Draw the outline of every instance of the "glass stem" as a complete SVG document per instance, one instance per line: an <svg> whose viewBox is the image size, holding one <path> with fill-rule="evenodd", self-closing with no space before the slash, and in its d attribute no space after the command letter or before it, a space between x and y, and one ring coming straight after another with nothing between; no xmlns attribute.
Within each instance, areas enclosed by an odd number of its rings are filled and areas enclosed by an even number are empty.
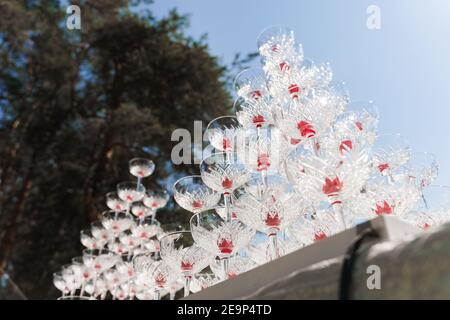
<svg viewBox="0 0 450 320"><path fill-rule="evenodd" d="M312 150L313 150L315 156L318 156L319 155L318 142L317 138L312 138L314 139L311 139L312 146Z"/></svg>
<svg viewBox="0 0 450 320"><path fill-rule="evenodd" d="M184 287L184 297L187 297L188 296L190 292L190 288L191 276L185 276Z"/></svg>
<svg viewBox="0 0 450 320"><path fill-rule="evenodd" d="M138 176L137 179L137 190L135 191L139 191L141 184L141 177Z"/></svg>
<svg viewBox="0 0 450 320"><path fill-rule="evenodd" d="M428 210L429 208L427 201L423 193L422 192L421 197L422 199L426 209Z"/></svg>
<svg viewBox="0 0 450 320"><path fill-rule="evenodd" d="M128 300L133 300L133 298L131 296L131 292L132 292L131 288L132 284L132 281L130 279L126 282L128 282L128 291L127 289Z"/></svg>
<svg viewBox="0 0 450 320"><path fill-rule="evenodd" d="M340 203L337 203L333 204L333 208L336 215L340 221L341 224L344 230L347 228L344 216L343 207L342 203L338 202Z"/></svg>
<svg viewBox="0 0 450 320"><path fill-rule="evenodd" d="M270 237L271 255L271 260L275 260L275 259L279 258L278 242L277 238L277 234L272 233L269 237Z"/></svg>
<svg viewBox="0 0 450 320"><path fill-rule="evenodd" d="M393 184L394 183L394 179L391 173L390 172L387 176L388 182L389 184Z"/></svg>
<svg viewBox="0 0 450 320"><path fill-rule="evenodd" d="M159 289L155 289L154 294L154 300L160 300L160 291Z"/></svg>
<svg viewBox="0 0 450 320"><path fill-rule="evenodd" d="M97 277L98 279L97 275L94 276L93 285L93 289L94 295L96 294L97 284Z"/></svg>
<svg viewBox="0 0 450 320"><path fill-rule="evenodd" d="M229 222L231 221L232 217L232 215L230 209L230 193L224 193L224 202L226 217L226 221Z"/></svg>
<svg viewBox="0 0 450 320"><path fill-rule="evenodd" d="M151 217L151 224L154 224L156 212L156 210L152 210Z"/></svg>
<svg viewBox="0 0 450 320"><path fill-rule="evenodd" d="M265 192L267 188L267 170L262 170L261 172L262 182L263 192Z"/></svg>
<svg viewBox="0 0 450 320"><path fill-rule="evenodd" d="M224 279L222 280L226 280L228 279L229 269L229 257L224 257L223 259L222 257L221 263L222 261L222 266L224 274Z"/></svg>
<svg viewBox="0 0 450 320"><path fill-rule="evenodd" d="M170 295L170 300L173 300L171 301L175 300L175 296L176 292L174 290L170 290L169 297Z"/></svg>
<svg viewBox="0 0 450 320"><path fill-rule="evenodd" d="M79 296L82 297L84 293L85 288L85 284L83 280L82 286L81 284L80 292Z"/></svg>

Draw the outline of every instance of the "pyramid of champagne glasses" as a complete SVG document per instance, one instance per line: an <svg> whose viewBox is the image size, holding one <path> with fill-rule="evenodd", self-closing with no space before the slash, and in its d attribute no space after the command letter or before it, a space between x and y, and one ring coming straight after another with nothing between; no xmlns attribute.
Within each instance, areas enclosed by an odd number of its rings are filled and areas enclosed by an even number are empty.
<svg viewBox="0 0 450 320"><path fill-rule="evenodd" d="M149 159L133 159L130 163L130 172L138 181L119 183L117 192L107 194L107 204L111 211L104 213L102 221L92 224L91 230L81 232L81 241L86 247L82 257L76 258L55 275L54 281L65 299L85 297L104 299L159 299L167 293L172 300L178 290L183 289L185 296L226 280L379 215L393 215L424 230L450 220L450 187L433 185L439 171L433 155L425 152L413 152L405 138L398 134L386 134L378 130L378 111L372 102L351 101L343 83L332 82L332 72L329 64L313 62L304 58L302 46L295 41L293 30L276 26L265 29L256 40L263 67L246 69L237 75L234 84L237 96L234 105L235 116L222 116L211 121L205 132L210 144L204 151L198 174L181 178L173 186L174 200L184 209L191 212L190 230L163 232L154 215L168 200L167 193L146 191L140 180L153 173L154 165Z"/></svg>
<svg viewBox="0 0 450 320"><path fill-rule="evenodd" d="M165 206L169 199L168 193L162 190L158 191L146 190L142 181L153 173L156 168L152 160L141 158L134 158L129 163L129 171L135 180L122 182L117 185L117 190L106 194L106 205L109 210L103 212L99 221L92 223L90 229L81 231L81 243L85 247L81 256L73 258L71 263L64 266L54 274L54 284L62 293L61 299L67 300L94 299L153 299L156 292L150 281L135 271L141 269L132 262L138 257L138 261L144 257L153 263L159 260L160 244L160 239L164 234L159 222L155 218L156 211ZM168 283L163 292L173 294L181 288L175 283ZM159 270L153 266L153 270Z"/></svg>

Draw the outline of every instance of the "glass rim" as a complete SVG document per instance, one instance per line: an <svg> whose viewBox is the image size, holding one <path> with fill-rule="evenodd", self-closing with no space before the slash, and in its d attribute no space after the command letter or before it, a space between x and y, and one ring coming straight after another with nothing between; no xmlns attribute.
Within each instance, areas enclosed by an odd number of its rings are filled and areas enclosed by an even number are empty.
<svg viewBox="0 0 450 320"><path fill-rule="evenodd" d="M249 71L250 70L256 70L261 71L263 75L265 75L264 70L260 67L252 66L254 67L249 67L242 70L238 72L235 76L233 80L233 87L237 94L238 89L237 86L237 81L238 77L242 75L244 73Z"/></svg>
<svg viewBox="0 0 450 320"><path fill-rule="evenodd" d="M128 162L130 165L132 161L133 162L139 160L143 160L152 164L155 165L155 163L152 159L141 157L137 157L130 159Z"/></svg>
<svg viewBox="0 0 450 320"><path fill-rule="evenodd" d="M206 128L206 132L209 128L210 129L211 124L216 121L222 119L226 118L230 118L235 119L238 124L240 124L240 122L238 120L236 115L222 115L224 116L220 116L213 119L209 122Z"/></svg>
<svg viewBox="0 0 450 320"><path fill-rule="evenodd" d="M192 232L189 230L182 230L180 231L174 231L164 235L164 236L159 239L159 240L162 244L163 239L169 238L169 237L174 235L177 234L191 234L191 238L192 236Z"/></svg>
<svg viewBox="0 0 450 320"><path fill-rule="evenodd" d="M280 24L273 24L262 29L258 34L256 38L257 46L259 50L260 44L260 39L263 34L268 31L268 30L277 28L281 30L283 29L292 32L294 32L294 30L286 26L284 26ZM294 41L295 39L295 32L294 34Z"/></svg>
<svg viewBox="0 0 450 320"><path fill-rule="evenodd" d="M202 182L204 185L202 178L202 176L200 175L187 175L189 176L185 176L178 179L174 182L172 186L172 190L175 191L175 185L177 185L180 181L185 180L187 180L189 178L199 178Z"/></svg>

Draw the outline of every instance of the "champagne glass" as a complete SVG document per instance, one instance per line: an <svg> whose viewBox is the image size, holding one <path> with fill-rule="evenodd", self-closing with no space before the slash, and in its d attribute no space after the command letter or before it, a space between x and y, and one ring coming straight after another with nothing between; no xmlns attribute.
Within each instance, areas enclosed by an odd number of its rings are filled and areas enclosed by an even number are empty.
<svg viewBox="0 0 450 320"><path fill-rule="evenodd" d="M166 190L159 190L155 191L147 191L142 201L144 205L148 207L151 211L152 223L154 223L156 211L166 205L170 197Z"/></svg>
<svg viewBox="0 0 450 320"><path fill-rule="evenodd" d="M224 275L223 273L224 271L220 260L215 260L210 264L211 269L216 276L220 279L232 279L238 275L248 271L258 266L256 263L247 257L237 255L237 256L229 260L228 274Z"/></svg>
<svg viewBox="0 0 450 320"><path fill-rule="evenodd" d="M411 156L410 146L407 140L403 138L400 134L384 134L379 136L374 146L373 163L376 172L392 181L393 172L408 162Z"/></svg>
<svg viewBox="0 0 450 320"><path fill-rule="evenodd" d="M200 165L201 176L204 183L209 187L217 192L224 194L224 203L227 213L227 221L231 221L231 213L229 209L230 204L231 194L235 189L241 186L251 178L251 173L238 159L236 153L215 153L203 160Z"/></svg>
<svg viewBox="0 0 450 320"><path fill-rule="evenodd" d="M173 186L174 198L177 203L183 208L195 214L202 211L207 210L215 206L219 202L220 198L220 194L216 192L203 183L201 176L188 176L177 180Z"/></svg>
<svg viewBox="0 0 450 320"><path fill-rule="evenodd" d="M161 238L161 257L172 269L176 271L184 277L184 297L188 296L190 291L190 283L193 276L194 275L207 267L214 257L210 252L195 244L192 235L189 231L183 231L179 232L170 233Z"/></svg>
<svg viewBox="0 0 450 320"><path fill-rule="evenodd" d="M135 257L133 260L134 269L135 269L138 275L145 284L150 287L154 289L154 300L160 300L162 290L166 289L175 276L173 271L169 267L167 264L161 261L155 261L147 254L143 254Z"/></svg>
<svg viewBox="0 0 450 320"><path fill-rule="evenodd" d="M134 225L134 221L132 219L130 215L122 212L118 214L114 211L105 211L102 215L102 219L101 221L105 229L112 233L116 237L122 232L129 229Z"/></svg>
<svg viewBox="0 0 450 320"><path fill-rule="evenodd" d="M137 178L137 185L141 185L141 179L142 179L149 176L153 173L155 169L155 165L153 161L149 159L143 158L134 158L129 161L129 170L131 174Z"/></svg>
<svg viewBox="0 0 450 320"><path fill-rule="evenodd" d="M223 116L212 120L208 125L206 131L206 136L213 147L218 150L224 152L230 152L234 151L236 142L236 137L238 133L242 127L239 122L235 116Z"/></svg>
<svg viewBox="0 0 450 320"><path fill-rule="evenodd" d="M80 240L83 245L84 246L89 249L99 249L103 248L109 238L109 236L105 236L108 238L105 240L100 237L100 239L93 236L91 230L82 230L80 233Z"/></svg>
<svg viewBox="0 0 450 320"><path fill-rule="evenodd" d="M272 259L277 259L280 255L277 240L279 232L285 228L303 213L305 205L301 197L296 195L293 188L281 176L269 176L264 186L263 181L259 178L251 180L236 192L236 198L234 207L240 220L249 226L268 235L272 246ZM292 203L296 204L294 207Z"/></svg>
<svg viewBox="0 0 450 320"><path fill-rule="evenodd" d="M130 181L126 181L126 182L119 183L117 186L117 192L120 199L124 201L127 205L126 211L128 214L132 203L141 201L144 198L145 194L145 187L141 184L139 184L135 182Z"/></svg>
<svg viewBox="0 0 450 320"><path fill-rule="evenodd" d="M109 209L110 209L118 213L119 212L121 212L126 211L127 207L127 206L126 202L121 199L118 195L117 192L110 192L106 194L106 199L107 199L106 203Z"/></svg>
<svg viewBox="0 0 450 320"><path fill-rule="evenodd" d="M203 273L196 274L193 279L192 281L191 288L192 293L196 293L209 287L221 281L221 278L210 272L201 272Z"/></svg>
<svg viewBox="0 0 450 320"><path fill-rule="evenodd" d="M421 194L423 201L418 203L415 208L405 214L402 219L424 230L426 230L432 227L446 223L450 221L450 186L440 185L431 185L421 190Z"/></svg>
<svg viewBox="0 0 450 320"><path fill-rule="evenodd" d="M191 217L190 223L192 236L197 244L222 260L222 263L225 275L228 275L228 259L246 246L247 246L254 235L255 231L238 220L233 220L231 221L225 220L213 210L201 212Z"/></svg>

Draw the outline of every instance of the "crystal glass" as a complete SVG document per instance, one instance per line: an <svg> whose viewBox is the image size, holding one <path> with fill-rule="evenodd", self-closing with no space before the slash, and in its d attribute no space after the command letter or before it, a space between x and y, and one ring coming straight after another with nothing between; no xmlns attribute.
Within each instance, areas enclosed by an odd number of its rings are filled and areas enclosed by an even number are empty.
<svg viewBox="0 0 450 320"><path fill-rule="evenodd" d="M102 215L102 219L101 221L105 229L112 233L116 237L122 232L129 229L134 225L134 221L130 215L123 212L119 213L112 211L105 211Z"/></svg>
<svg viewBox="0 0 450 320"><path fill-rule="evenodd" d="M409 178L414 179L418 187L422 189L427 187L433 183L438 176L439 168L434 155L430 153L426 152L412 152L409 161L405 165Z"/></svg>
<svg viewBox="0 0 450 320"><path fill-rule="evenodd" d="M302 246L323 240L341 231L340 226L331 209L322 209L310 214L303 215L290 225L287 231L289 236L297 240Z"/></svg>
<svg viewBox="0 0 450 320"><path fill-rule="evenodd" d="M109 209L114 210L112 211L119 212L126 211L127 207L127 205L125 201L124 201L118 196L117 192L110 192L106 194L106 199L107 199L106 203Z"/></svg>
<svg viewBox="0 0 450 320"><path fill-rule="evenodd" d="M100 246L97 248L91 248L94 249L100 249L106 244L114 240L115 236L110 230L106 229L101 221L97 221L92 223L91 224L91 229L90 231L93 237L98 241Z"/></svg>
<svg viewBox="0 0 450 320"><path fill-rule="evenodd" d="M401 217L414 208L421 198L421 192L414 180L410 179L406 170L403 174L391 174L388 181L384 176L377 175L368 180L361 194L350 201L349 206L352 211L353 218L365 218L369 219L381 215L395 215Z"/></svg>
<svg viewBox="0 0 450 320"><path fill-rule="evenodd" d="M150 209L151 212L152 222L155 218L156 210L163 208L167 203L170 197L167 191L163 190L159 190L155 191L147 191L142 201L144 205Z"/></svg>
<svg viewBox="0 0 450 320"><path fill-rule="evenodd" d="M184 296L188 296L190 291L190 282L193 276L194 275L207 267L212 261L214 257L210 252L195 244L191 232L187 231L181 231L168 234L160 239L161 246L161 257L171 268L183 276L185 280L184 292Z"/></svg>
<svg viewBox="0 0 450 320"><path fill-rule="evenodd" d="M137 184L140 185L141 183L141 179L142 179L149 176L153 173L155 169L155 165L153 161L149 159L143 158L135 158L129 161L129 170L131 174L137 178Z"/></svg>
<svg viewBox="0 0 450 320"><path fill-rule="evenodd" d="M121 289L121 285L124 284L127 279L127 277L120 273L115 269L110 269L105 271L103 276L107 282L108 289L111 293L113 297L113 300L117 299L119 300L123 300L127 297L127 293L122 290Z"/></svg>
<svg viewBox="0 0 450 320"><path fill-rule="evenodd" d="M305 209L305 204L301 196L296 195L291 185L280 176L268 176L267 180L264 185L263 181L259 178L251 180L235 193L236 199L234 203L234 207L240 220L249 226L268 235L272 244L272 257L274 259L280 256L277 244L277 234L301 215Z"/></svg>
<svg viewBox="0 0 450 320"><path fill-rule="evenodd" d="M285 96L283 104L278 104L274 110L275 125L289 138L292 144L305 144L313 150L317 150L320 146L318 139L327 134L331 126L344 111L348 101L346 95L340 91L339 87L332 89L328 89L314 90L314 93L307 94L308 87L303 87L294 95L287 92L285 86L292 87L288 84L278 84L274 87L282 86L277 90L281 90ZM299 83L307 84L309 82L298 79ZM306 91L303 95L299 93Z"/></svg>
<svg viewBox="0 0 450 320"><path fill-rule="evenodd" d="M161 261L157 261L155 262L151 256L147 254L137 255L133 260L133 265L138 277L142 280L141 281L154 290L154 300L160 300L161 294L161 290L166 289L173 279L176 277L174 272L170 268L167 264Z"/></svg>
<svg viewBox="0 0 450 320"><path fill-rule="evenodd" d="M133 246L129 244L133 242L128 239L125 239L125 233L122 234L120 234L118 239L112 242L108 242L107 249L117 255L121 257L125 257L125 259L127 259L131 258Z"/></svg>
<svg viewBox="0 0 450 320"><path fill-rule="evenodd" d="M153 224L143 224L141 225L135 226L131 229L131 233L141 246L142 249L144 245L146 245L144 244L150 240L150 239L163 233L162 229L158 226Z"/></svg>
<svg viewBox="0 0 450 320"><path fill-rule="evenodd" d="M432 227L446 223L450 221L450 186L436 185L431 185L421 190L421 196L423 201L419 201L413 209L402 216L402 219L424 230L426 230Z"/></svg>
<svg viewBox="0 0 450 320"><path fill-rule="evenodd" d="M344 161L340 158L332 155L323 154L319 156L310 150L305 150L301 145L291 152L285 162L285 169L286 175L289 181L294 187L298 193L308 194L307 199L313 207L319 207L322 202L327 202L333 207L337 217L340 221L342 228L346 228L346 221L343 207L348 200L360 194L366 183L371 173L370 160L368 153L363 150L355 156L349 158Z"/></svg>
<svg viewBox="0 0 450 320"><path fill-rule="evenodd" d="M245 129L252 128L260 128L273 123L273 119L271 110L270 95L267 87L265 75L263 70L258 68L251 68L242 71L236 76L234 84L238 97L234 104L237 119Z"/></svg>
<svg viewBox="0 0 450 320"><path fill-rule="evenodd" d="M219 151L230 152L234 151L236 141L236 137L238 133L242 127L236 117L232 116L223 116L212 120L208 125L205 133L207 138L213 147Z"/></svg>
<svg viewBox="0 0 450 320"><path fill-rule="evenodd" d="M373 166L376 172L390 179L391 179L394 171L408 162L411 156L411 150L408 141L399 134L384 134L379 136L374 146L373 162Z"/></svg>
<svg viewBox="0 0 450 320"><path fill-rule="evenodd" d="M66 286L66 281L63 276L62 271L58 271L58 272L53 273L53 283L58 290L61 291L62 295L62 297L64 297L69 294L70 291L67 285Z"/></svg>
<svg viewBox="0 0 450 320"><path fill-rule="evenodd" d="M175 300L176 293L180 290L184 288L184 282L179 279L175 279L170 283L168 287L169 297L170 300Z"/></svg>
<svg viewBox="0 0 450 320"><path fill-rule="evenodd" d="M77 277L80 279L81 284L79 294L79 296L83 296L85 292L85 286L87 282L93 279L95 273L93 269L89 269L88 267L84 265L83 258L84 257L80 256L72 259L72 268Z"/></svg>
<svg viewBox="0 0 450 320"><path fill-rule="evenodd" d="M152 215L153 211L141 202L137 203L134 203L131 207L131 213L139 219L139 223L142 224L144 219Z"/></svg>
<svg viewBox="0 0 450 320"><path fill-rule="evenodd" d="M170 197L166 190L159 190L157 191L148 191L143 199L143 203L149 208L154 209L152 210L157 210L165 206L167 203Z"/></svg>
<svg viewBox="0 0 450 320"><path fill-rule="evenodd" d="M353 101L348 103L348 108L351 112L347 119L352 122L354 126L371 145L375 142L379 119L379 112L378 108L373 101Z"/></svg>
<svg viewBox="0 0 450 320"><path fill-rule="evenodd" d="M236 151L238 158L247 168L260 173L264 181L267 174L274 174L278 173L282 163L290 151L288 143L280 131L280 130L270 127L257 130L247 130L246 132L242 132L238 137Z"/></svg>
<svg viewBox="0 0 450 320"><path fill-rule="evenodd" d="M216 192L204 184L201 176L187 176L176 181L173 187L174 198L177 203L183 208L191 212L196 213L209 209L213 207L219 202L220 198L220 194Z"/></svg>
<svg viewBox="0 0 450 320"><path fill-rule="evenodd" d="M102 239L100 236L100 239L93 236L91 230L82 230L80 233L80 240L83 245L84 246L89 249L102 249L109 239L109 236L107 236L107 239Z"/></svg>
<svg viewBox="0 0 450 320"><path fill-rule="evenodd" d="M100 277L96 277L93 281L87 283L85 289L86 293L90 295L90 299L93 300L104 300L106 297L108 292L108 288L106 280L101 276L98 276Z"/></svg>
<svg viewBox="0 0 450 320"><path fill-rule="evenodd" d="M372 146L376 139L376 125L372 122L376 122L376 119L367 119L370 117L367 111L363 110L361 113L351 112L347 112L340 115L332 126L330 131L319 140L315 141L318 145L316 152L316 154L329 154L336 158L346 161L354 157L359 157L360 154L369 153Z"/></svg>
<svg viewBox="0 0 450 320"><path fill-rule="evenodd" d="M215 153L203 160L200 165L201 176L204 183L212 189L223 194L224 196L224 205L227 211L227 221L231 221L231 214L229 210L231 193L237 188L241 186L251 178L251 173L246 166L239 161L236 153Z"/></svg>
<svg viewBox="0 0 450 320"><path fill-rule="evenodd" d="M245 256L247 257L258 265L261 265L269 262L273 260L273 244L271 239L266 235L262 233L257 233L254 239L250 244L245 250ZM283 256L300 248L305 244L299 242L294 239L286 239L285 235L279 233L276 240L278 252L277 252L279 256Z"/></svg>
<svg viewBox="0 0 450 320"><path fill-rule="evenodd" d="M247 257L237 255L229 260L228 270L228 274L224 275L223 272L224 272L221 261L217 259L210 265L211 269L216 276L220 279L232 279L238 275L248 271L258 266L256 263Z"/></svg>
<svg viewBox="0 0 450 320"><path fill-rule="evenodd" d="M111 268L119 261L120 257L110 251L105 249L99 250L94 250L85 249L83 252L83 262L85 266L94 271L93 284L93 292L95 293L98 288L97 287L98 281L102 273ZM85 290L88 290L87 286Z"/></svg>
<svg viewBox="0 0 450 320"><path fill-rule="evenodd" d="M238 218L237 212L232 204L227 208L222 204L224 203L221 203L214 207L215 212L218 214L225 220L227 219L227 213L229 212L231 216L231 220L239 219ZM231 198L231 203L233 203L235 197L233 195Z"/></svg>
<svg viewBox="0 0 450 320"><path fill-rule="evenodd" d="M291 45L295 42L294 31L284 26L274 25L275 26L270 26L261 31L257 38L257 46L261 55L269 54L271 56L278 53L285 47Z"/></svg>
<svg viewBox="0 0 450 320"><path fill-rule="evenodd" d="M213 273L202 272L194 276L192 280L191 287L191 292L196 293L209 287L221 281L222 280Z"/></svg>
<svg viewBox="0 0 450 320"><path fill-rule="evenodd" d="M255 231L238 220L229 221L225 220L213 210L201 212L191 217L190 223L192 235L193 238L197 244L222 260L224 270L224 274L228 274L228 259L248 244L254 235Z"/></svg>
<svg viewBox="0 0 450 320"><path fill-rule="evenodd" d="M118 197L127 203L127 212L132 203L141 201L144 198L145 194L145 189L143 185L135 182L129 181L126 182L118 183L117 188Z"/></svg>

